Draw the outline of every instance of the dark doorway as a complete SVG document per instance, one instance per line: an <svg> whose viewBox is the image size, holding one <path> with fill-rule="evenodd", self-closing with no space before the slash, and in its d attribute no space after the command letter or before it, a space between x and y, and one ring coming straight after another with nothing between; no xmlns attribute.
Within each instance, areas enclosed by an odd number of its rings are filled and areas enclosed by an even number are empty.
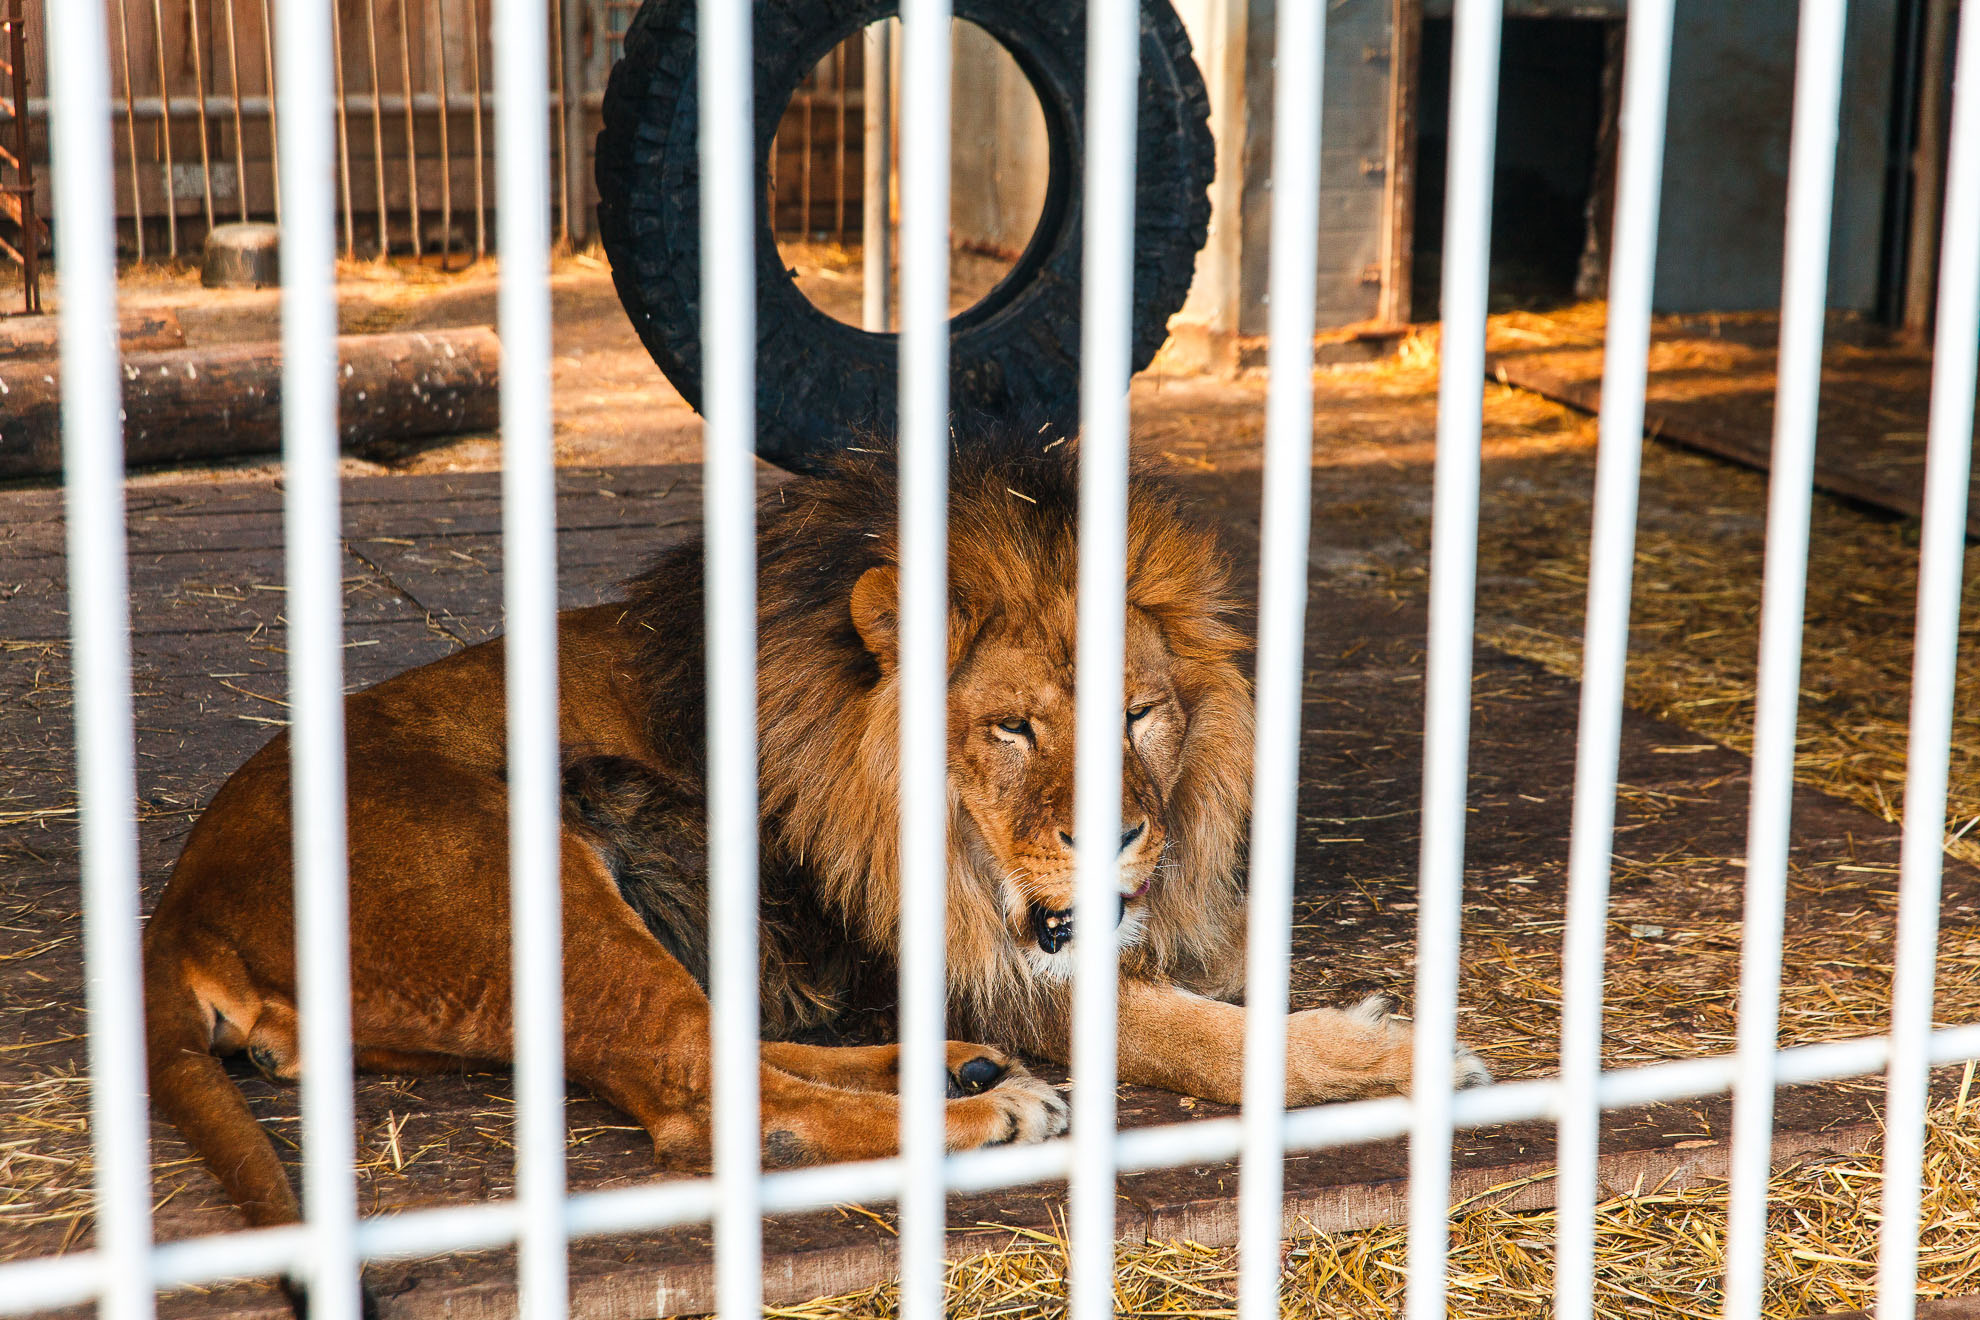
<svg viewBox="0 0 1980 1320"><path fill-rule="evenodd" d="M1583 19L1508 18L1503 32L1492 226L1491 291L1494 308L1555 304L1575 298L1585 258L1591 259L1598 282L1606 251L1608 177L1612 169L1615 67L1620 61L1619 22ZM1412 319L1435 319L1439 313L1452 43L1451 19L1425 19L1421 46L1417 194L1412 252L1414 269Z"/></svg>

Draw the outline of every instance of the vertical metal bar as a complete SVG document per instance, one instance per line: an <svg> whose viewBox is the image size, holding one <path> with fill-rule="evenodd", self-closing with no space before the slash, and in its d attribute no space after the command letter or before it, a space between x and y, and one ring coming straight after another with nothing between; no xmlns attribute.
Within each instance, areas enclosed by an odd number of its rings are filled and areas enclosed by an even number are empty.
<svg viewBox="0 0 1980 1320"><path fill-rule="evenodd" d="M447 270L451 260L453 207L452 190L452 163L449 119L451 115L447 69L448 49L445 26L445 0L435 0L432 9L434 38L431 43L436 61L439 141L442 165L441 192L442 270Z"/></svg>
<svg viewBox="0 0 1980 1320"><path fill-rule="evenodd" d="M1075 815L1076 860L1072 1125L1082 1136L1074 1156L1069 1189L1069 1311L1074 1320L1096 1320L1113 1312L1118 974L1119 849L1122 765L1128 439L1135 220L1136 120L1141 15L1137 0L1092 0L1086 33L1088 141L1085 166L1081 370L1081 472L1076 660L1076 726Z"/></svg>
<svg viewBox="0 0 1980 1320"><path fill-rule="evenodd" d="M757 802L756 591L754 483L756 294L753 262L758 200L753 184L752 6L729 0L698 0L699 161L703 183L700 218L703 350L707 383L704 438L708 707L707 711L714 1168L720 1193L715 1225L717 1305L724 1320L755 1320L761 1310L760 1127Z"/></svg>
<svg viewBox="0 0 1980 1320"><path fill-rule="evenodd" d="M557 138L554 161L557 183L560 240L568 251L571 243L571 219L570 212L572 192L571 164L569 146L571 141L566 72L566 48L562 3L553 4L549 15L552 49L550 54L554 85L554 108L557 124Z"/></svg>
<svg viewBox="0 0 1980 1320"><path fill-rule="evenodd" d="M582 50L578 39L582 29L582 0L562 0L559 47L560 77L560 125L562 130L564 220L566 246L581 246L592 237L586 216L585 137Z"/></svg>
<svg viewBox="0 0 1980 1320"><path fill-rule="evenodd" d="M280 118L275 76L275 30L272 18L271 0L261 0L265 84L269 103L271 164L278 179L280 175ZM337 51L337 75L340 104L340 137L342 133L342 118L341 101L343 94L341 50L341 39L339 35ZM274 212L278 225L283 217L280 183L274 189ZM346 146L345 188L347 217L349 208L347 154ZM334 23L341 0L332 0L331 6Z"/></svg>
<svg viewBox="0 0 1980 1320"><path fill-rule="evenodd" d="M249 219L247 184L248 175L245 151L244 128L235 6L237 0L220 0L226 6L226 25L227 43L230 66L230 84L234 133L237 196L240 219L244 222Z"/></svg>
<svg viewBox="0 0 1980 1320"><path fill-rule="evenodd" d="M1955 75L1940 273L1922 534L1894 982L1876 1314L1879 1320L1911 1320L1915 1313L1922 1167L1952 719L1954 710L1977 364L1980 353L1980 4L1968 3L1962 13Z"/></svg>
<svg viewBox="0 0 1980 1320"><path fill-rule="evenodd" d="M411 248L415 261L423 255L423 240L421 230L422 212L418 172L417 117L414 105L415 88L411 52L409 11L413 0L397 0L401 63L408 186L408 214Z"/></svg>
<svg viewBox="0 0 1980 1320"><path fill-rule="evenodd" d="M348 105L348 93L343 55L343 39L340 14L343 0L331 0L334 75L336 82L336 120L339 180L341 191L346 256L352 259L356 257L355 210L350 159L350 143Z"/></svg>
<svg viewBox="0 0 1980 1320"><path fill-rule="evenodd" d="M284 170L277 184L288 195L282 257L284 476L297 963L302 1064L304 1210L310 1233L310 1312L318 1320L356 1320L361 1311L355 1241L356 1193L349 960L342 643L343 633L335 280L332 95L328 15L320 4L287 8L278 56L283 100Z"/></svg>
<svg viewBox="0 0 1980 1320"><path fill-rule="evenodd" d="M210 128L207 111L207 82L204 70L203 40L199 20L198 0L186 0L189 28L189 46L194 66L196 114L200 137L200 151L205 217L209 233L215 224L215 212L211 171Z"/></svg>
<svg viewBox="0 0 1980 1320"><path fill-rule="evenodd" d="M1808 0L1801 11L1789 166L1786 249L1761 622L1733 1112L1725 1313L1732 1320L1759 1316L1762 1299L1767 1198L1770 1173L1784 909L1791 816L1808 542L1846 16L1845 0Z"/></svg>
<svg viewBox="0 0 1980 1320"><path fill-rule="evenodd" d="M1502 7L1499 0L1459 0L1455 12L1443 266L1443 333L1434 485L1413 1060L1407 1306L1408 1320L1441 1320L1445 1314L1457 982L1465 841L1485 339Z"/></svg>
<svg viewBox="0 0 1980 1320"><path fill-rule="evenodd" d="M942 1320L944 1308L946 1201L942 1163L946 1146L945 1099L946 909L948 781L947 706L948 655L947 530L949 419L948 301L951 81L950 0L907 0L902 9L903 71L901 335L900 339L900 687L901 787L900 1140L905 1169L900 1202L901 1315L907 1320ZM809 113L806 109L805 225L809 227Z"/></svg>
<svg viewBox="0 0 1980 1320"><path fill-rule="evenodd" d="M389 217L385 173L385 159L383 143L383 94L377 40L376 0L364 0L370 81L373 164L378 228L377 257L382 260L389 254Z"/></svg>
<svg viewBox="0 0 1980 1320"><path fill-rule="evenodd" d="M96 3L77 8L72 20L46 25L55 240L63 259L60 337L63 376L62 423L81 850L92 1146L103 1320L149 1320L153 1313L149 1136L142 1023L135 767L117 321L115 230L106 10Z"/></svg>
<svg viewBox="0 0 1980 1320"><path fill-rule="evenodd" d="M1674 9L1673 0L1638 0L1627 18L1619 157L1584 653L1563 966L1555 1313L1559 1320L1590 1320L1593 1314L1595 1210L1601 1108L1596 1092L1601 1069L1604 962L1628 645L1646 380Z"/></svg>
<svg viewBox="0 0 1980 1320"><path fill-rule="evenodd" d="M555 499L550 372L548 129L544 67L548 57L542 0L497 0L493 15L496 54L498 223L502 254L498 305L503 347L502 369L504 594L508 622L506 676L509 752L512 973L515 996L517 1183L522 1218L518 1264L521 1320L565 1320L568 1298L564 1089Z"/></svg>
<svg viewBox="0 0 1980 1320"><path fill-rule="evenodd" d="M1263 491L1257 668L1257 712L1250 856L1241 1178L1239 1188L1239 1320L1278 1320L1280 1308L1287 1020L1301 728L1313 434L1313 348L1317 275L1325 5L1298 2L1278 9L1272 175L1269 374Z"/></svg>
<svg viewBox="0 0 1980 1320"><path fill-rule="evenodd" d="M485 259L488 251L487 234L487 208L485 190L484 100L482 82L482 40L479 13L483 0L466 0L469 19L469 45L472 96L473 184L475 203L475 251L477 261Z"/></svg>
<svg viewBox="0 0 1980 1320"><path fill-rule="evenodd" d="M843 246L846 234L847 95L848 67L853 42L849 39L838 47L834 55L835 75L834 220L833 225L834 241Z"/></svg>
<svg viewBox="0 0 1980 1320"><path fill-rule="evenodd" d="M891 328L892 277L890 200L891 162L891 19L870 24L864 31L863 162L864 181L863 192L862 269L863 280L862 325L868 332L885 333Z"/></svg>
<svg viewBox="0 0 1980 1320"><path fill-rule="evenodd" d="M152 0L156 60L159 82L160 112L159 137L163 158L163 174L165 189L169 256L174 259L179 256L176 184L174 172L170 86L165 45L162 0Z"/></svg>
<svg viewBox="0 0 1980 1320"><path fill-rule="evenodd" d="M801 93L801 139L803 144L800 171L800 218L799 233L801 241L810 241L812 227L814 133L814 105L816 80Z"/></svg>
<svg viewBox="0 0 1980 1320"><path fill-rule="evenodd" d="M128 0L117 0L121 59L125 97L127 137L132 195L136 260L142 264L146 256L141 176L138 151L135 106L136 98L130 49L130 37L128 15Z"/></svg>

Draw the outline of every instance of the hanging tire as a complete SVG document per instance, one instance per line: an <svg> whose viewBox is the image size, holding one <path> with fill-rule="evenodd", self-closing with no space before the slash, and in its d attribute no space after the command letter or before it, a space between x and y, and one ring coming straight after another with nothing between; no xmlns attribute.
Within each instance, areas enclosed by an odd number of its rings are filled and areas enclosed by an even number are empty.
<svg viewBox="0 0 1980 1320"><path fill-rule="evenodd" d="M1086 9L1085 0L954 0L954 16L981 26L1010 52L1037 94L1049 139L1050 178L1036 230L1016 264L988 295L950 320L951 405L958 412L1016 415L1070 428L1078 413ZM899 14L898 0L754 0L758 452L767 460L803 470L867 432L892 433L897 400L897 338L844 324L819 309L798 289L779 255L767 214L768 163L774 132L794 91L826 53L870 23ZM622 303L653 359L692 406L702 405L695 0L646 0L625 36L625 56L609 78L596 157L600 230ZM1188 292L1197 252L1206 240L1214 159L1206 92L1185 31L1167 0L1143 0L1137 151L1132 370L1148 365Z"/></svg>

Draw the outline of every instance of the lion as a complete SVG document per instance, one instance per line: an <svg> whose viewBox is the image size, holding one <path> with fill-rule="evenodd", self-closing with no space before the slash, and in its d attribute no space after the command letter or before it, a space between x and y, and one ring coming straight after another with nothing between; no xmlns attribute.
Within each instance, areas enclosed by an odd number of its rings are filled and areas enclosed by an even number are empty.
<svg viewBox="0 0 1980 1320"><path fill-rule="evenodd" d="M761 1114L767 1164L885 1157L897 1150L898 1046L819 1042L892 991L903 879L897 860L897 480L891 454L854 452L770 495L760 508ZM951 1150L1046 1139L1066 1130L1067 1105L1017 1057L1068 1061L1073 941L1073 681L1077 484L1076 444L998 432L957 443L951 460L948 933L949 1023L946 1141ZM566 1073L643 1125L663 1165L705 1161L711 1137L701 547L691 541L661 555L616 602L560 615L563 960ZM1231 1104L1242 1092L1244 872L1253 730L1245 635L1223 552L1173 492L1139 471L1130 485L1120 844L1119 1079ZM502 645L497 639L407 672L347 698L352 1028L357 1068L404 1073L508 1060L512 1041ZM218 1057L244 1050L272 1078L295 1079L298 1065L287 736L278 734L223 786L193 830L144 935L151 1094L255 1226L297 1220L295 1191ZM1290 1014L1285 1101L1297 1105L1408 1089L1409 1029L1373 1002ZM1460 1082L1485 1079L1477 1059L1460 1050Z"/></svg>

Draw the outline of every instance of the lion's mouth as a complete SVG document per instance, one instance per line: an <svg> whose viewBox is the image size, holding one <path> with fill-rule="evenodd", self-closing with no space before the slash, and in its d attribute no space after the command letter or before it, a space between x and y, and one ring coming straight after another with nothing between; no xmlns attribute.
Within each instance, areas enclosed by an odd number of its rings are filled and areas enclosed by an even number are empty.
<svg viewBox="0 0 1980 1320"><path fill-rule="evenodd" d="M1039 949L1048 954L1056 953L1072 941L1074 930L1074 908L1050 909L1034 901L1029 906L1029 918L1033 937ZM1127 903L1145 894L1150 882L1145 880L1139 889L1128 895L1121 896L1117 909L1116 924L1125 916Z"/></svg>

